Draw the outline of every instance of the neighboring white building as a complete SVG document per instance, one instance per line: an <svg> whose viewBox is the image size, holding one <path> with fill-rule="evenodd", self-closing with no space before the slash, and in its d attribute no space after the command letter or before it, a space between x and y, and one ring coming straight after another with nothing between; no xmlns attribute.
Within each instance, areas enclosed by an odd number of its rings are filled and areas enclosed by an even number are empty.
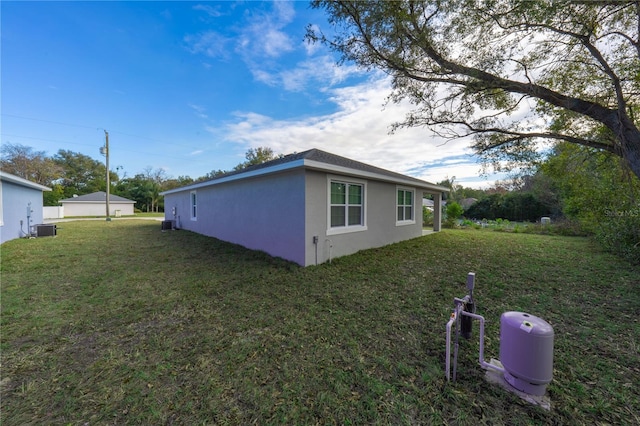
<svg viewBox="0 0 640 426"><path fill-rule="evenodd" d="M31 232L31 226L43 223L43 191L51 191L51 188L35 183L11 174L0 171L0 243L29 235Z"/></svg>
<svg viewBox="0 0 640 426"><path fill-rule="evenodd" d="M64 217L95 216L102 217L106 217L106 192L101 191L80 196L64 199L59 202L64 208ZM116 195L110 194L109 201L109 215L113 217L124 216L129 216L134 214L134 207L135 201L124 198Z"/></svg>
<svg viewBox="0 0 640 426"><path fill-rule="evenodd" d="M422 236L422 198L424 193L433 194L435 207L434 230L439 231L441 226L440 207L443 193L449 189L414 178L365 164L316 149L312 149L201 182L163 192L165 199L165 220L174 220L177 227L238 244L295 262L304 266L317 264L362 250Z"/></svg>

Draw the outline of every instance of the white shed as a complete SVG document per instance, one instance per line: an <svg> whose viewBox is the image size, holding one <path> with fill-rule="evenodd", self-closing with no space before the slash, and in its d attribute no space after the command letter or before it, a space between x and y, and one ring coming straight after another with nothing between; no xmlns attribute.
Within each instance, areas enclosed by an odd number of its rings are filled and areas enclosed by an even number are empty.
<svg viewBox="0 0 640 426"><path fill-rule="evenodd" d="M64 217L93 216L106 217L106 192L101 191L79 196L60 200L60 204L64 207ZM134 207L135 201L124 198L116 195L110 194L109 201L109 215L113 217L126 216L134 215Z"/></svg>

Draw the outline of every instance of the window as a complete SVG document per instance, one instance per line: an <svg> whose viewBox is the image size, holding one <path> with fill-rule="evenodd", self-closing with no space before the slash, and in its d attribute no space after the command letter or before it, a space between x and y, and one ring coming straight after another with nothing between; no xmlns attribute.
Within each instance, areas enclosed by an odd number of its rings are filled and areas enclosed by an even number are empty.
<svg viewBox="0 0 640 426"><path fill-rule="evenodd" d="M196 220L197 218L197 195L196 191L191 191L190 195L191 213L191 220Z"/></svg>
<svg viewBox="0 0 640 426"><path fill-rule="evenodd" d="M329 229L330 233L338 233L365 230L365 183L330 180L329 187Z"/></svg>
<svg viewBox="0 0 640 426"><path fill-rule="evenodd" d="M399 188L397 190L397 223L400 224L400 223L405 224L415 223L414 212L414 197L415 191L411 189Z"/></svg>

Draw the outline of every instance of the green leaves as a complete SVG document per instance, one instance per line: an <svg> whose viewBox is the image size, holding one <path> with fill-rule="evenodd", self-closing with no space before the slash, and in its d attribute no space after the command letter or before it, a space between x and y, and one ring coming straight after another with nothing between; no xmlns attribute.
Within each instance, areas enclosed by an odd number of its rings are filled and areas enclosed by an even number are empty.
<svg viewBox="0 0 640 426"><path fill-rule="evenodd" d="M546 139L561 140L607 150L626 159L636 175L640 177L640 130L635 119L640 103L640 42L637 30L640 11L633 3L571 2L513 2L452 0L447 2L432 0L417 2L314 1L312 7L325 9L336 33L332 39L310 30L307 40L324 42L346 59L366 68L379 68L393 76L393 92L389 97L394 102L409 101L417 107L396 128L406 126L430 126L440 137L451 138L477 136L474 147L478 153L498 152L483 159L500 168L513 168L520 162L535 160L536 144ZM606 141L593 139L594 129L607 128L612 138ZM492 161L497 158L514 159L517 161Z"/></svg>

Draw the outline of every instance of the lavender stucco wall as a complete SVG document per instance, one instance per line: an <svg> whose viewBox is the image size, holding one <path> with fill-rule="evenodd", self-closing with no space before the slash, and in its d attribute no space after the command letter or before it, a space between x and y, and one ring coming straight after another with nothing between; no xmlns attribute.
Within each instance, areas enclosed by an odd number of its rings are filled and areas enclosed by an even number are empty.
<svg viewBox="0 0 640 426"><path fill-rule="evenodd" d="M21 237L27 235L30 231L30 226L43 223L43 191L38 189L30 188L10 182L3 181L1 193L2 199L2 214L3 224L0 228L0 243ZM27 222L27 208L30 202L31 210L29 219L30 223Z"/></svg>
<svg viewBox="0 0 640 426"><path fill-rule="evenodd" d="M305 231L305 182L303 169L219 184L197 189L197 219L192 221L190 211L190 190L165 195L165 219L174 220L173 208L178 227L238 244L251 249L264 251L273 256L281 257L305 265L304 239Z"/></svg>

